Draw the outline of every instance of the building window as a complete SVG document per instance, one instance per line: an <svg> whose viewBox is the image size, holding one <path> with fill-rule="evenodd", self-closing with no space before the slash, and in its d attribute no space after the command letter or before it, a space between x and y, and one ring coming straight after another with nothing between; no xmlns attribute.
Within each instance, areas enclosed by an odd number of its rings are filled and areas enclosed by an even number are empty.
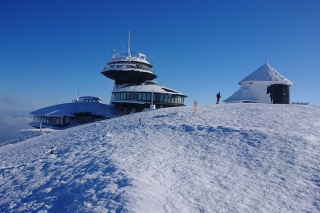
<svg viewBox="0 0 320 213"><path fill-rule="evenodd" d="M164 94L161 94L160 97L160 101L163 102L164 100Z"/></svg>
<svg viewBox="0 0 320 213"><path fill-rule="evenodd" d="M155 99L154 100L158 102L160 101L160 94L158 93L155 94Z"/></svg>
<svg viewBox="0 0 320 213"><path fill-rule="evenodd" d="M133 93L127 93L129 94L129 98L127 99L132 100L133 100Z"/></svg>

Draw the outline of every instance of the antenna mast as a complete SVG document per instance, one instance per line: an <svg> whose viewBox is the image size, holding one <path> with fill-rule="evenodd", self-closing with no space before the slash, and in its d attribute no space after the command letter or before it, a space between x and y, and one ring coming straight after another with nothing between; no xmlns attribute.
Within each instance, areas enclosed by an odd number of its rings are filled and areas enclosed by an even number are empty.
<svg viewBox="0 0 320 213"><path fill-rule="evenodd" d="M128 56L132 56L130 54L130 30L129 30L128 43Z"/></svg>

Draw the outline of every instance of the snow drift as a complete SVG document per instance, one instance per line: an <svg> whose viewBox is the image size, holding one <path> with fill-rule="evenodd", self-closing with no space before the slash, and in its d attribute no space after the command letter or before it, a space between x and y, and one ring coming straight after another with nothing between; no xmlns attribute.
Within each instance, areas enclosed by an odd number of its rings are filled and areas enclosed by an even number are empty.
<svg viewBox="0 0 320 213"><path fill-rule="evenodd" d="M320 131L320 107L299 105L231 104L227 105L200 106L197 113L193 113L193 107L184 107L170 108L134 114L54 132L1 148L0 153L0 212L179 212L320 212ZM55 147L56 155L46 154L51 146Z"/></svg>

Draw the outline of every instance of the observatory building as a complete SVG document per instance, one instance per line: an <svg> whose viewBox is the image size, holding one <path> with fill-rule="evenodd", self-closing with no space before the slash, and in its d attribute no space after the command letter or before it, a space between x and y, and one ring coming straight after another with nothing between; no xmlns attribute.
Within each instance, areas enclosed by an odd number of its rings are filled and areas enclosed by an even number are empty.
<svg viewBox="0 0 320 213"><path fill-rule="evenodd" d="M188 97L184 94L175 90L159 85L153 80L158 77L152 70L153 66L149 62L146 55L142 53L130 51L130 30L129 33L128 52L114 52L110 60L103 69L101 73L108 78L114 80L114 88L113 88L110 102L119 110L121 115L131 113L140 112L149 109L167 108L168 107L184 106L184 100Z"/></svg>
<svg viewBox="0 0 320 213"><path fill-rule="evenodd" d="M229 103L256 103L279 104L290 104L290 92L289 87L294 84L286 78L275 70L269 64L265 62L263 65L251 74L239 82L241 88L228 98L222 102Z"/></svg>

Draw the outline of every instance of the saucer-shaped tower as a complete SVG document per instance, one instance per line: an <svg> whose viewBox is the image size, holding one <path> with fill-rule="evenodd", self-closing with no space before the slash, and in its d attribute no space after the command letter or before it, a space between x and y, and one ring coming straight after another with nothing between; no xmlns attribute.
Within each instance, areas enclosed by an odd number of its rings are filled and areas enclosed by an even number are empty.
<svg viewBox="0 0 320 213"><path fill-rule="evenodd" d="M132 52L126 53L121 52L119 53L113 53L111 59L104 68L101 73L107 77L115 81L115 85L122 85L126 84L143 82L154 79L157 77L151 70L153 66L147 61L147 55L140 53L130 53Z"/></svg>
<svg viewBox="0 0 320 213"><path fill-rule="evenodd" d="M147 55L139 53L130 52L130 47L128 44L128 52L113 53L111 59L103 69L101 73L105 76L115 81L114 87L112 91L111 102L114 106L118 108L121 114L127 114L136 112L140 112L146 109L166 108L167 107L184 106L184 100L187 96L177 91L165 87L161 85L157 85L157 81L153 81L157 76L152 71L153 66L147 61ZM129 38L129 45L130 43L130 36Z"/></svg>
<svg viewBox="0 0 320 213"><path fill-rule="evenodd" d="M267 63L265 64L248 76L239 82L241 88L228 98L222 102L229 103L256 103L279 104L290 104L290 92L289 87L294 84L274 69Z"/></svg>

